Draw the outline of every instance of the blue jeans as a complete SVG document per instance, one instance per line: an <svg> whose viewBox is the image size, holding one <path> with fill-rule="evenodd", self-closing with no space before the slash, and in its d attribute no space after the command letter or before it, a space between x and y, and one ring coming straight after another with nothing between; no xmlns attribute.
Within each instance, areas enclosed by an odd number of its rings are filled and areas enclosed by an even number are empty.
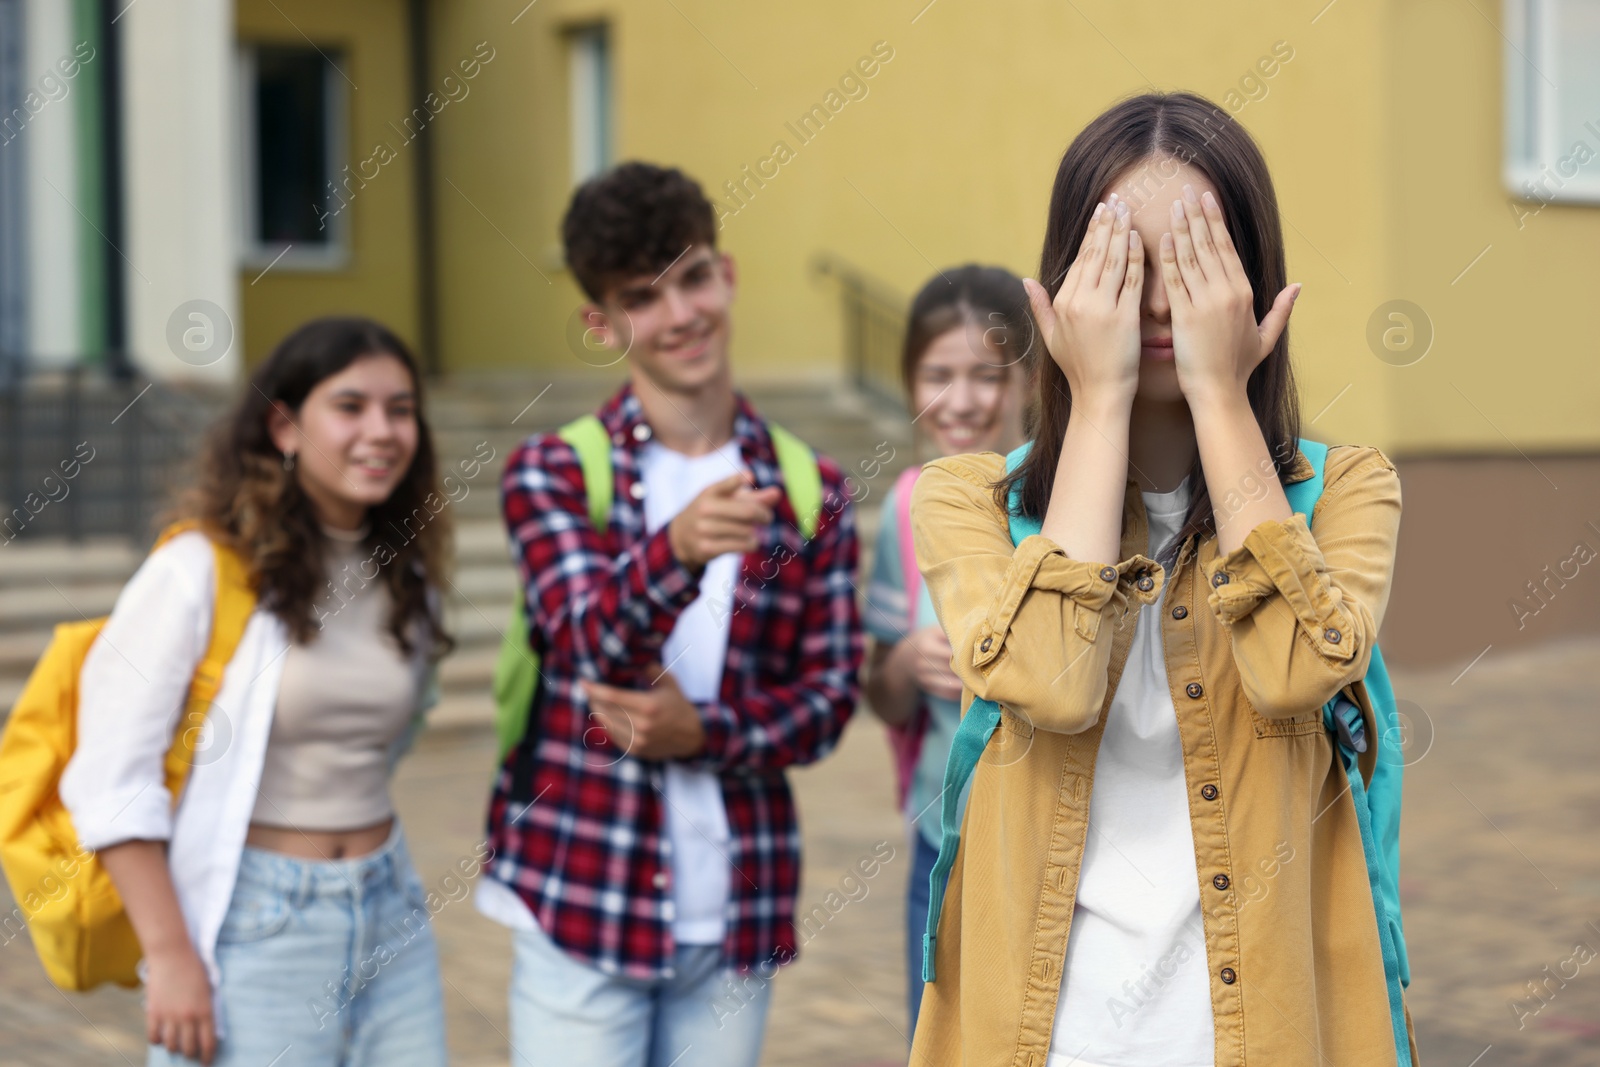
<svg viewBox="0 0 1600 1067"><path fill-rule="evenodd" d="M938 849L927 842L922 833L913 827L913 861L907 889L906 914L906 932L908 1000L908 1038L914 1035L924 986L922 979L923 943L930 903L929 890L930 875L938 856Z"/></svg>
<svg viewBox="0 0 1600 1067"><path fill-rule="evenodd" d="M610 976L563 951L538 927L514 934L514 958L510 994L512 1067L757 1067L771 995L772 968L739 976L723 965L721 945L679 945L674 959L675 977L653 981Z"/></svg>
<svg viewBox="0 0 1600 1067"><path fill-rule="evenodd" d="M447 1063L441 983L437 950L425 891L413 867L397 820L388 841L375 852L342 861L309 861L246 846L216 949L221 978L218 996L222 1035L213 1067L442 1067ZM150 1046L148 1067L198 1063L157 1046Z"/></svg>

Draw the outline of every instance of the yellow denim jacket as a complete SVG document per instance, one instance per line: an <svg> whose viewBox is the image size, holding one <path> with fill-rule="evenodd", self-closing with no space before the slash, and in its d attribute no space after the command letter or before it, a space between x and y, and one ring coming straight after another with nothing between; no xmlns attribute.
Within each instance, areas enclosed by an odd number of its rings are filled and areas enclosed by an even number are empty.
<svg viewBox="0 0 1600 1067"><path fill-rule="evenodd" d="M991 452L929 463L914 486L912 523L918 563L953 651L952 666L964 685L964 712L975 693L1002 706L1001 720L976 770L936 941L936 981L925 987L911 1061L919 1067L1045 1067L1088 827L1088 805L1103 722L1129 652L1137 614L1171 581L1160 621L1165 663L1181 736L1215 1023L1217 1067L1383 1067L1396 1063L1378 931L1349 784L1323 726L1321 706L1347 686L1368 719L1368 739L1380 739L1361 679L1389 597L1401 508L1398 476L1388 458L1372 447L1332 447L1312 535L1303 516L1257 525L1237 551L1219 557L1214 536L1186 540L1170 573L1144 555L1149 532L1141 494L1131 481L1125 495L1119 564L1073 560L1043 534L1015 544L989 486L1004 473L1004 458ZM1310 463L1298 452L1288 482L1310 477ZM1378 746L1371 743L1360 768L1369 777Z"/></svg>

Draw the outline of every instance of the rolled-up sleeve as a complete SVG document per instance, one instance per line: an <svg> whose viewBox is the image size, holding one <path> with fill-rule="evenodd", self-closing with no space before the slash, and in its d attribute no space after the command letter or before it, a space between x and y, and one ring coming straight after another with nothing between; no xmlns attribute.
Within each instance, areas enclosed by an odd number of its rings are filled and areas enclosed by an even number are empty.
<svg viewBox="0 0 1600 1067"><path fill-rule="evenodd" d="M1325 487L1311 526L1299 513L1285 520L1263 522L1250 532L1240 548L1202 563L1212 611L1231 633L1234 659L1246 694L1257 711L1270 718L1290 717L1319 708L1346 686L1364 677L1389 598L1401 511L1400 479L1391 462L1376 448L1349 448L1330 451Z"/></svg>
<svg viewBox="0 0 1600 1067"><path fill-rule="evenodd" d="M928 465L916 483L911 510L917 561L953 651L951 667L972 694L999 704L1041 729L1076 734L1094 725L1105 700L1115 624L1128 606L1124 577L1132 572L1160 574L1154 562L1140 554L1114 564L1070 559L1056 542L1042 535L1029 536L1013 546L1006 516L996 504L989 484L1003 472L996 456L947 458Z"/></svg>
<svg viewBox="0 0 1600 1067"><path fill-rule="evenodd" d="M85 658L79 681L78 744L61 777L60 794L82 846L93 850L129 840L168 840L171 836L173 799L164 782L164 766L193 675L209 641L214 592L213 550L202 533L183 534L151 554L123 589L111 614Z"/></svg>

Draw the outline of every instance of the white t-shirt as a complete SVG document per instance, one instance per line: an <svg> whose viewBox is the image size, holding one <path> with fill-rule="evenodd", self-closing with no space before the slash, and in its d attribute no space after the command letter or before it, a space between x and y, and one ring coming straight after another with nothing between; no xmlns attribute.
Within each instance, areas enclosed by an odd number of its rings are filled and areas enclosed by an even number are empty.
<svg viewBox="0 0 1600 1067"><path fill-rule="evenodd" d="M731 867L727 858L730 835L719 776L670 761L665 766L664 815L670 845L674 940L686 944L720 944L724 936ZM742 555L730 551L708 562L700 584L701 594L683 610L662 649L662 661L690 701L707 702L719 699L733 604L731 592L737 583ZM646 493L644 500L647 531L653 533L677 515L704 489L746 468L735 439L715 451L691 458L650 440L638 456Z"/></svg>
<svg viewBox="0 0 1600 1067"><path fill-rule="evenodd" d="M1096 761L1087 837L1047 1067L1213 1067L1214 1027L1195 855L1177 716L1168 682L1160 630L1166 585L1157 600L1139 613L1128 659L1110 706ZM1191 499L1189 479L1170 493L1142 493L1148 515L1151 557L1177 532Z"/></svg>
<svg viewBox="0 0 1600 1067"><path fill-rule="evenodd" d="M664 819L670 856L673 937L681 944L720 944L724 938L731 872L729 859L730 833L718 775L668 761L664 777ZM662 649L662 661L690 701L707 702L719 699L735 588L742 556L731 551L708 562L701 580L701 595L682 611ZM647 532L654 533L672 519L706 487L746 468L736 439L703 456L689 457L650 440L639 453ZM480 912L513 929L532 929L537 922L521 898L505 884L488 877L480 880L474 903Z"/></svg>

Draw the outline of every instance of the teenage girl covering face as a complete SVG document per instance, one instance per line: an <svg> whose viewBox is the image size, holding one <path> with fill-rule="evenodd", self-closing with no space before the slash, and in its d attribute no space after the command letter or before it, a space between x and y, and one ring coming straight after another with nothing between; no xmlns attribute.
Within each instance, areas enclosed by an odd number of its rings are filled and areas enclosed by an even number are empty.
<svg viewBox="0 0 1600 1067"><path fill-rule="evenodd" d="M917 469L915 465L884 494L871 576L862 621L873 640L864 688L871 708L891 729L901 805L908 819L912 854L906 912L909 1023L913 1031L921 998L921 947L928 909L928 876L936 858L940 836L939 797L952 738L960 722L961 681L950 668L951 648L907 551L910 533L906 518ZM1024 441L1024 410L1040 345L1021 280L1004 268L967 265L942 271L928 281L912 302L902 356L902 371L915 427L937 457L989 451L1006 453Z"/></svg>
<svg viewBox="0 0 1600 1067"><path fill-rule="evenodd" d="M1387 457L1373 447L1332 447L1313 529L1289 508L1283 487L1313 474L1302 453L1285 326L1299 287L1286 285L1282 236L1272 183L1258 148L1238 124L1204 98L1179 93L1130 98L1094 120L1067 149L1054 183L1039 282L1026 283L1051 358L1040 362L1040 416L1027 457L1010 477L997 453L937 460L922 472L912 503L915 550L965 691L1000 704L1002 719L976 772L936 942L936 982L926 985L912 1062L931 1064L1031 1063L1057 1067L1369 1064L1395 1063L1382 955L1355 812L1323 726L1321 706L1364 675L1388 598L1400 512L1399 480ZM1042 532L1012 545L1004 506L1013 482Z"/></svg>
<svg viewBox="0 0 1600 1067"><path fill-rule="evenodd" d="M125 588L82 670L78 748L62 777L61 794L84 846L97 850L117 887L143 950L150 1063L265 1064L292 1047L293 1063L313 1065L445 1063L442 993L429 913L389 796L388 778L434 695L433 664L448 649L437 594L448 552L447 514L436 514L439 486L414 360L390 330L365 319L323 319L299 328L258 369L235 410L214 429L201 458L201 478L176 511L200 525L155 549ZM226 671L178 807L165 787L162 766L191 676L207 647L216 591L212 539L234 549L251 571L258 602Z"/></svg>

